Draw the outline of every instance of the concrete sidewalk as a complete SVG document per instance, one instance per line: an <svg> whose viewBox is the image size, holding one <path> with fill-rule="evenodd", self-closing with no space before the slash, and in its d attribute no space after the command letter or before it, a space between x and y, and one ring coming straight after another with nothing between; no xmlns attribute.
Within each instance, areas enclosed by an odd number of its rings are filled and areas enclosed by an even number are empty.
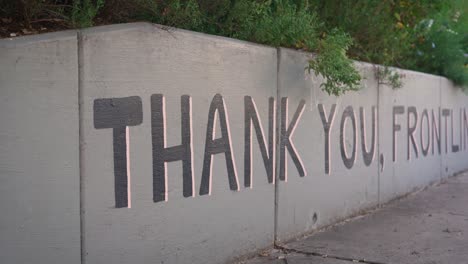
<svg viewBox="0 0 468 264"><path fill-rule="evenodd" d="M343 224L337 225L309 237L282 245L283 249L275 249L264 252L259 257L243 262L250 264L275 263L288 263L339 264L354 263L435 264L468 264L468 171L450 179L439 185L430 187L425 190L391 203L376 211Z"/></svg>

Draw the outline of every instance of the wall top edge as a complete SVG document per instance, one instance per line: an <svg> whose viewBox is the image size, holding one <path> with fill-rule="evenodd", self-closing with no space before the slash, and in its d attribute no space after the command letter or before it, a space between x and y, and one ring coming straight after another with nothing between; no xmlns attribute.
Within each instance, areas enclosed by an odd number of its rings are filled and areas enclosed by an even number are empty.
<svg viewBox="0 0 468 264"><path fill-rule="evenodd" d="M62 40L77 40L77 36L78 30L65 30L67 31L62 31L46 33L26 36L22 36L11 38L0 39L0 48L12 48L29 45L37 43L46 42L50 42Z"/></svg>
<svg viewBox="0 0 468 264"><path fill-rule="evenodd" d="M30 45L31 44L43 42L51 42L61 40L77 40L77 36L80 31L85 36L93 36L105 33L114 32L121 32L139 30L150 32L154 32L172 34L187 34L214 40L230 42L252 47L256 47L274 50L279 52L304 56L312 58L315 54L301 50L296 50L282 47L278 48L261 44L226 37L197 32L146 22L135 22L133 23L128 23L108 25L93 27L80 30L70 30L33 35L10 38L0 39L0 48L11 48ZM441 76L405 69L394 67L390 68L395 69L402 73L406 73L414 75L418 75L422 77L441 78L441 81L450 82L447 78ZM358 67L374 67L380 65L371 63L359 61L355 61Z"/></svg>
<svg viewBox="0 0 468 264"><path fill-rule="evenodd" d="M120 24L106 25L88 28L81 30L84 37L90 36L95 36L101 34L116 32L137 31L139 30L150 33L158 33L177 34L185 34L204 38L213 40L229 42L243 45L252 47L256 47L273 50L276 52L276 48L269 46L252 42L214 35L198 32L183 29L172 27L146 22L135 22L133 23L126 23Z"/></svg>
<svg viewBox="0 0 468 264"><path fill-rule="evenodd" d="M401 73L411 75L409 74L414 75L426 78L435 78L439 79L440 78L447 81L451 82L450 80L442 76L427 73L406 69L404 69L396 67L391 66L390 68L396 70ZM286 54L292 56L304 56L308 58L312 58L316 55L313 53L301 50L297 50L289 48L280 47L279 49L279 53L282 54ZM360 68L366 68L382 66L382 65L367 62L361 61L353 60L357 67Z"/></svg>

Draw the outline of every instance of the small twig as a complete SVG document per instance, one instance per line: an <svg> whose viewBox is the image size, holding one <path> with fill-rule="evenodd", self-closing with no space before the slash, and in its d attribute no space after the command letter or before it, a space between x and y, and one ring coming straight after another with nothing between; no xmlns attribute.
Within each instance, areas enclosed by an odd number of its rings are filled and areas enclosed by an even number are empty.
<svg viewBox="0 0 468 264"><path fill-rule="evenodd" d="M46 4L43 6L54 7L70 7L70 8L74 6L70 5L62 4Z"/></svg>
<svg viewBox="0 0 468 264"><path fill-rule="evenodd" d="M61 17L64 19L67 19L68 17L59 12L54 11L49 9L44 9L44 11L45 11L56 16Z"/></svg>
<svg viewBox="0 0 468 264"><path fill-rule="evenodd" d="M56 19L40 19L29 22L31 23L46 22L65 22L65 20L64 19L60 19L54 18Z"/></svg>
<svg viewBox="0 0 468 264"><path fill-rule="evenodd" d="M275 245L275 248L279 249L286 253L290 253L291 252L306 255L314 256L318 257L335 259L339 260L348 261L356 263L377 264L386 264L381 262L371 261L364 259L357 259L332 255L325 254L316 252L312 252L299 250L293 248L289 248L278 245Z"/></svg>

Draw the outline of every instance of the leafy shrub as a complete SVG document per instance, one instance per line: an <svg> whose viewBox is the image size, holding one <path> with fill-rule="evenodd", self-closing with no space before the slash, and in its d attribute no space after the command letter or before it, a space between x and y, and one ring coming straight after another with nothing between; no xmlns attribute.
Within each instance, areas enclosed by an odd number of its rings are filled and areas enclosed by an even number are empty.
<svg viewBox="0 0 468 264"><path fill-rule="evenodd" d="M325 30L336 27L350 34L356 44L350 48L350 56L356 59L384 65L383 75L393 78L384 82L392 83L394 87L401 86L401 77L387 66L394 66L446 76L457 84L467 85L467 60L464 56L468 51L467 23L468 1L464 0L421 0L415 1L403 0L379 1L357 0L353 1L331 0L311 0L316 7L317 12L324 23Z"/></svg>
<svg viewBox="0 0 468 264"><path fill-rule="evenodd" d="M395 69L391 69L390 67L386 66L376 66L375 69L375 76L378 81L379 84L385 84L390 86L394 89L397 89L403 87L403 84L402 79L404 76L399 74Z"/></svg>
<svg viewBox="0 0 468 264"><path fill-rule="evenodd" d="M253 1L249 0L225 1L220 1L215 4L210 0L188 1L172 0L161 1L159 4L150 0L140 0L140 4L146 7L145 19L156 23L236 38L240 39L279 47L279 46L305 50L319 53L318 59L314 60L310 69L324 76L327 82L321 87L330 94L338 95L350 90L356 90L360 77L351 60L345 54L351 43L351 39L347 35L334 31L329 32L326 38L320 40L319 33L321 25L316 12L309 6L308 1L276 0Z"/></svg>
<svg viewBox="0 0 468 264"><path fill-rule="evenodd" d="M17 25L31 28L33 24L48 23L47 25L62 24L66 24L68 28L80 28L92 26L93 22L99 11L104 5L104 0L23 0L19 1L4 0L0 0L0 17L3 18L13 19ZM63 28L61 26L57 28Z"/></svg>
<svg viewBox="0 0 468 264"><path fill-rule="evenodd" d="M328 35L319 42L318 54L317 54L316 58L310 61L308 69L315 71L316 75L322 75L326 81L320 85L322 88L330 94L339 95L347 91L358 90L360 86L361 77L353 66L353 62L346 56L346 51L352 43L352 39L347 34L334 30L332 34Z"/></svg>
<svg viewBox="0 0 468 264"><path fill-rule="evenodd" d="M93 25L93 20L97 14L99 10L104 4L104 0L99 0L95 3L92 2L92 0L74 0L71 13L70 20L74 27L80 28L89 27Z"/></svg>
<svg viewBox="0 0 468 264"><path fill-rule="evenodd" d="M201 31L204 19L198 4L195 0L182 1L178 0L161 1L159 2L152 0L136 0L134 4L137 6L133 17L137 19L174 27L176 27L190 30Z"/></svg>
<svg viewBox="0 0 468 264"><path fill-rule="evenodd" d="M265 44L306 50L318 53L317 57L310 61L308 69L314 71L318 75L322 75L326 80L321 86L324 91L337 96L349 90L358 90L361 78L352 61L346 56L346 52L352 43L352 39L347 35L336 30L330 31L323 39L319 39L319 30L321 26L316 12L310 8L307 0L296 5L293 1L277 0L272 0L261 2L255 2L243 0L236 3L227 19L227 35L238 38Z"/></svg>
<svg viewBox="0 0 468 264"><path fill-rule="evenodd" d="M468 51L468 36L466 32L468 28L468 13L467 4L465 4L465 9L457 8L457 5L449 6L444 10L435 14L430 18L422 20L414 29L414 42L412 51L405 62L406 67L412 69L441 75L447 77L459 85L468 85L468 69L465 65L467 62L465 55Z"/></svg>
<svg viewBox="0 0 468 264"><path fill-rule="evenodd" d="M104 24L141 21L148 21L165 25L271 45L299 49L317 53L307 68L316 74L324 77L325 81L320 87L330 94L338 95L348 91L358 89L361 79L350 58L384 65L383 70L377 74L394 87L402 86L401 76L389 66L394 66L443 75L461 85L468 85L467 63L468 45L468 0L384 0L380 1L358 0L168 0L24 0L18 1L0 0L0 15L5 21L16 20L19 24L29 28L33 27L41 28L42 23L55 29L88 27L94 24ZM4 35L5 27L0 19L0 35ZM53 27L52 23L60 23L62 27Z"/></svg>
<svg viewBox="0 0 468 264"><path fill-rule="evenodd" d="M236 3L232 11L229 15L229 19L227 25L232 31L228 32L230 36L275 46L279 46L297 48L312 50L316 47L318 34L317 31L319 24L316 14L306 6L298 6L287 1L283 0L272 0L261 2L254 2L246 0L241 0ZM241 26L236 27L236 24Z"/></svg>

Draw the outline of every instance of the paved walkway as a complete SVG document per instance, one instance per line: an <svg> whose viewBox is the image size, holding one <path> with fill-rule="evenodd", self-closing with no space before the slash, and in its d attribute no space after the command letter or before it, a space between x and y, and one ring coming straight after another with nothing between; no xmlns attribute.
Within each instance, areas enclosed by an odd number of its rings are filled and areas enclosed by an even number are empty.
<svg viewBox="0 0 468 264"><path fill-rule="evenodd" d="M468 264L468 172L448 179L445 183L432 187L403 199L394 202L375 212L342 225L338 225L302 240L295 241L284 245L284 249L275 249L265 252L258 257L245 262L249 264L283 263L294 264L301 263L324 264L344 264L353 263L388 264Z"/></svg>

